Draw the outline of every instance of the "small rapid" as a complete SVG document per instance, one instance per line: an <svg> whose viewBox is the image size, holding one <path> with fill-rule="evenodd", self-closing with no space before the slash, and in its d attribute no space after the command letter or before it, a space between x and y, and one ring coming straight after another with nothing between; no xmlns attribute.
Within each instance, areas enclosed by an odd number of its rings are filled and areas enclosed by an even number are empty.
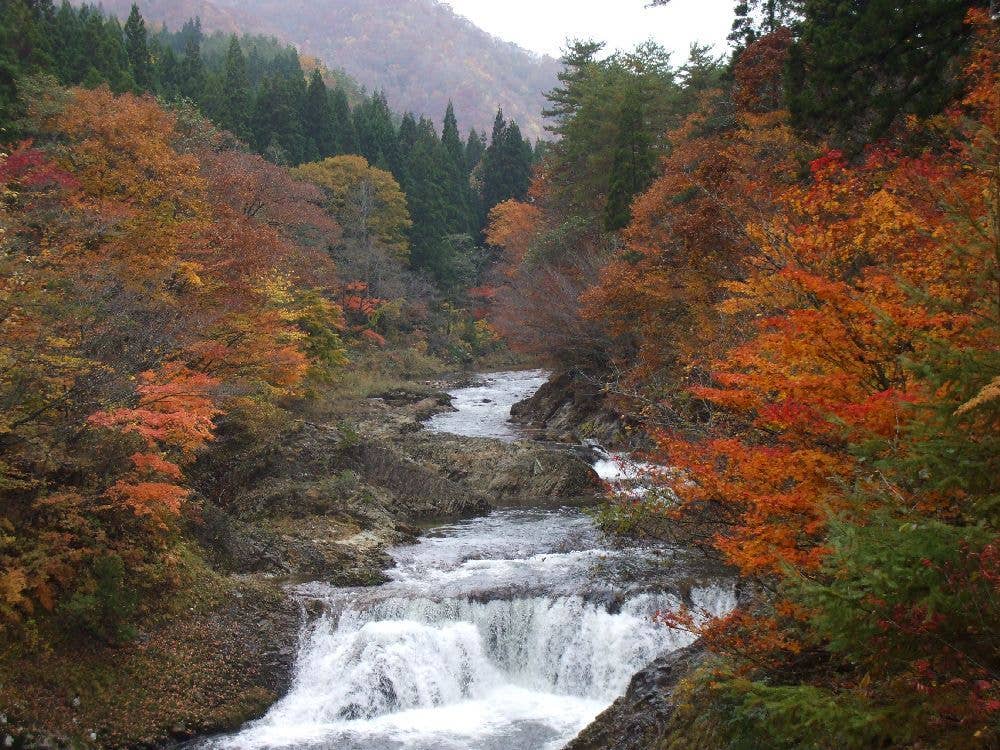
<svg viewBox="0 0 1000 750"><path fill-rule="evenodd" d="M414 544L393 549L388 583L373 588L337 588L320 581L299 585L295 593L322 614L303 631L291 691L262 718L236 734L203 742L202 748L336 748L340 750L558 750L624 691L633 675L660 655L688 644L692 636L659 625L655 614L687 605L706 615L724 613L736 604L732 583L717 574L699 569L691 553L659 545L622 546L605 537L586 514L577 509L499 509L488 516L435 528ZM455 394L458 411L430 421L429 429L516 439L517 430L505 421L512 403L529 395L544 381L544 373L499 373Z"/></svg>

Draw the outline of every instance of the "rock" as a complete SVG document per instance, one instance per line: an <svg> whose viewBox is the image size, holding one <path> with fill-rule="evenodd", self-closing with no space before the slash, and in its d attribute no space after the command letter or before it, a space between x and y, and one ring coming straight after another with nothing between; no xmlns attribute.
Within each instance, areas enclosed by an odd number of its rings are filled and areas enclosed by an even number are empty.
<svg viewBox="0 0 1000 750"><path fill-rule="evenodd" d="M606 398L599 385L582 376L571 373L563 373L553 377L531 397L514 405L511 411L511 421L532 428L544 439L569 443L583 443L587 440L595 440L609 447L622 446L625 442L622 417L608 406Z"/></svg>
<svg viewBox="0 0 1000 750"><path fill-rule="evenodd" d="M617 700L566 746L563 750L650 750L662 737L673 710L672 693L678 683L700 665L705 656L705 648L698 642L660 657L632 678L625 695Z"/></svg>
<svg viewBox="0 0 1000 750"><path fill-rule="evenodd" d="M529 441L511 443L485 438L458 437L424 432L413 436L400 446L412 458L463 488L465 493L482 493L494 503L521 504L531 501L543 505L566 501L591 500L603 491L603 486L590 464L570 450L564 450Z"/></svg>

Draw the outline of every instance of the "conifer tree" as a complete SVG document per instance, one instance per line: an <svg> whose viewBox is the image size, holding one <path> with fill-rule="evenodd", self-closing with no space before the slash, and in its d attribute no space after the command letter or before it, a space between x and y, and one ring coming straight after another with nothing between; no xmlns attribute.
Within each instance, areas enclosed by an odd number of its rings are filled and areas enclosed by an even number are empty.
<svg viewBox="0 0 1000 750"><path fill-rule="evenodd" d="M646 131L641 101L633 94L626 98L622 109L613 167L610 177L607 203L604 218L606 230L615 231L626 226L630 221L632 200L649 186L654 173L655 159L651 141Z"/></svg>
<svg viewBox="0 0 1000 750"><path fill-rule="evenodd" d="M46 9L46 4L34 4L19 0L0 3L0 129L7 130L19 113L18 92L17 82L21 75L45 69L51 66L50 43L46 33L51 8Z"/></svg>
<svg viewBox="0 0 1000 750"><path fill-rule="evenodd" d="M432 122L424 117L417 121L409 114L401 125L400 139L401 151L407 155L405 169L407 198L413 221L411 232L411 263L414 268L426 271L439 281L450 275L451 257L455 244L447 241L448 236L464 233L466 216L461 206L456 206L454 194L451 189L455 172L449 156L437 136Z"/></svg>
<svg viewBox="0 0 1000 750"><path fill-rule="evenodd" d="M53 30L52 49L56 77L63 83L77 83L80 79L84 54L82 47L82 38L80 18L76 9L68 3L62 3L56 13Z"/></svg>
<svg viewBox="0 0 1000 750"><path fill-rule="evenodd" d="M200 37L191 34L187 39L183 57L179 64L178 73L179 78L178 85L180 94L196 103L203 102L206 91L206 75L200 49Z"/></svg>
<svg viewBox="0 0 1000 750"><path fill-rule="evenodd" d="M252 96L246 66L246 61L239 40L233 34L227 52L224 79L223 125L240 138L247 139L251 134L249 125L252 105Z"/></svg>
<svg viewBox="0 0 1000 750"><path fill-rule="evenodd" d="M330 100L332 125L336 140L335 155L358 154L357 134L356 134L349 104L346 93L339 87L330 93Z"/></svg>
<svg viewBox="0 0 1000 750"><path fill-rule="evenodd" d="M483 158L482 190L483 208L486 214L496 205L512 198L522 201L525 197L531 180L531 154L530 143L527 147L515 122L507 122L500 109L496 116L490 145Z"/></svg>
<svg viewBox="0 0 1000 750"><path fill-rule="evenodd" d="M287 80L277 76L268 76L262 83L256 98L251 124L253 135L253 145L259 152L267 154L276 163L286 163L292 165L301 164L304 151L304 139L301 127L300 110L295 99L294 91Z"/></svg>
<svg viewBox="0 0 1000 750"><path fill-rule="evenodd" d="M803 0L801 35L793 47L786 90L793 119L798 128L819 137L833 136L834 143L852 150L882 137L907 114L924 116L940 112L956 94L960 81L955 61L968 46L969 30L963 22L969 5L986 5L986 0L913 0L904 4L888 0L846 3L839 0Z"/></svg>
<svg viewBox="0 0 1000 750"><path fill-rule="evenodd" d="M485 152L485 137L473 129L471 129L465 147L465 168L466 174L471 173L480 163Z"/></svg>
<svg viewBox="0 0 1000 750"><path fill-rule="evenodd" d="M465 159L465 149L461 140L453 105L449 100L443 123L441 145L447 160L448 188L452 197L453 215L451 222L451 232L456 233L478 233L478 206L474 211Z"/></svg>
<svg viewBox="0 0 1000 750"><path fill-rule="evenodd" d="M152 65L148 45L148 38L146 26L137 5L133 3L130 14L124 28L125 45L132 72L132 76L138 91L152 91L154 87L152 72Z"/></svg>
<svg viewBox="0 0 1000 750"><path fill-rule="evenodd" d="M166 45L157 61L156 76L160 86L161 93L168 99L178 96L180 92L180 79L181 73L180 64L172 46Z"/></svg>
<svg viewBox="0 0 1000 750"><path fill-rule="evenodd" d="M463 145L460 136L457 121L454 110L453 103L449 100L443 123L441 141L445 149L458 169L463 172L465 171L465 154Z"/></svg>
<svg viewBox="0 0 1000 750"><path fill-rule="evenodd" d="M334 155L337 150L337 135L334 129L333 112L328 90L319 70L315 68L310 76L303 109L303 126L306 139L306 153L304 157L306 161L316 161Z"/></svg>
<svg viewBox="0 0 1000 750"><path fill-rule="evenodd" d="M355 121L361 154L373 165L391 171L398 180L402 181L401 166L395 128L390 110L384 92L378 91L355 109Z"/></svg>

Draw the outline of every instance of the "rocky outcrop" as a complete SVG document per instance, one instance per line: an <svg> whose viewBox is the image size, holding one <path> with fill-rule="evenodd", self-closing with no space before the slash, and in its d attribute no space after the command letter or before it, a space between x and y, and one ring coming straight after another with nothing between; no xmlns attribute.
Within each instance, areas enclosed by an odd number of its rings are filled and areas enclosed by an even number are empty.
<svg viewBox="0 0 1000 750"><path fill-rule="evenodd" d="M131 642L115 645L93 642L39 652L17 662L16 672L4 674L6 663L0 663L0 742L4 748L85 748L164 747L196 735L232 730L262 713L289 688L301 620L300 606L271 583L244 577L219 578L199 573L180 600L160 617L143 622Z"/></svg>
<svg viewBox="0 0 1000 750"><path fill-rule="evenodd" d="M695 670L705 658L705 650L698 642L690 646L660 657L632 678L625 695L617 700L566 746L564 750L651 750L663 738L674 709L673 692L680 681Z"/></svg>
<svg viewBox="0 0 1000 750"><path fill-rule="evenodd" d="M572 451L530 442L505 443L486 438L458 438L450 436L422 433L409 438L405 443L408 454L452 483L484 492L494 504L514 504L530 502L537 505L593 500L604 488L589 463Z"/></svg>
<svg viewBox="0 0 1000 750"><path fill-rule="evenodd" d="M570 443L581 443L588 440L596 440L608 448L624 445L623 420L609 405L606 397L599 385L584 376L571 372L564 372L553 377L531 397L515 405L512 409L512 421L535 430L542 439Z"/></svg>

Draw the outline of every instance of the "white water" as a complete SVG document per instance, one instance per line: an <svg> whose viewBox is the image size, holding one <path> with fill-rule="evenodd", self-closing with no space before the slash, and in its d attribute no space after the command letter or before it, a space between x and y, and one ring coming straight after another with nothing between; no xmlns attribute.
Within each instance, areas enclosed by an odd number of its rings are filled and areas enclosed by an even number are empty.
<svg viewBox="0 0 1000 750"><path fill-rule="evenodd" d="M428 429L438 432L445 432L468 437L488 437L510 442L525 437L517 427L509 422L510 410L514 404L531 396L547 381L548 373L542 370L491 373L481 376L478 383L470 387L450 391L456 411L443 413L435 416L425 424Z"/></svg>
<svg viewBox="0 0 1000 750"><path fill-rule="evenodd" d="M721 614L735 605L732 584L707 574L698 578L684 552L660 547L616 547L578 510L511 509L433 530L414 545L394 549L390 581L380 587L339 589L318 581L298 587L299 595L322 602L325 614L303 634L292 689L266 716L237 734L203 743L206 748L333 748L347 750L558 750L625 690L632 675L662 653L686 645L691 637L655 623L655 612L679 608L683 599L705 613ZM514 399L525 397L525 383L537 383L541 374L495 375L457 400L460 417L447 424L464 434L492 429L504 440L517 433L503 422ZM438 420L431 429L445 429ZM483 406L494 409L486 418Z"/></svg>

